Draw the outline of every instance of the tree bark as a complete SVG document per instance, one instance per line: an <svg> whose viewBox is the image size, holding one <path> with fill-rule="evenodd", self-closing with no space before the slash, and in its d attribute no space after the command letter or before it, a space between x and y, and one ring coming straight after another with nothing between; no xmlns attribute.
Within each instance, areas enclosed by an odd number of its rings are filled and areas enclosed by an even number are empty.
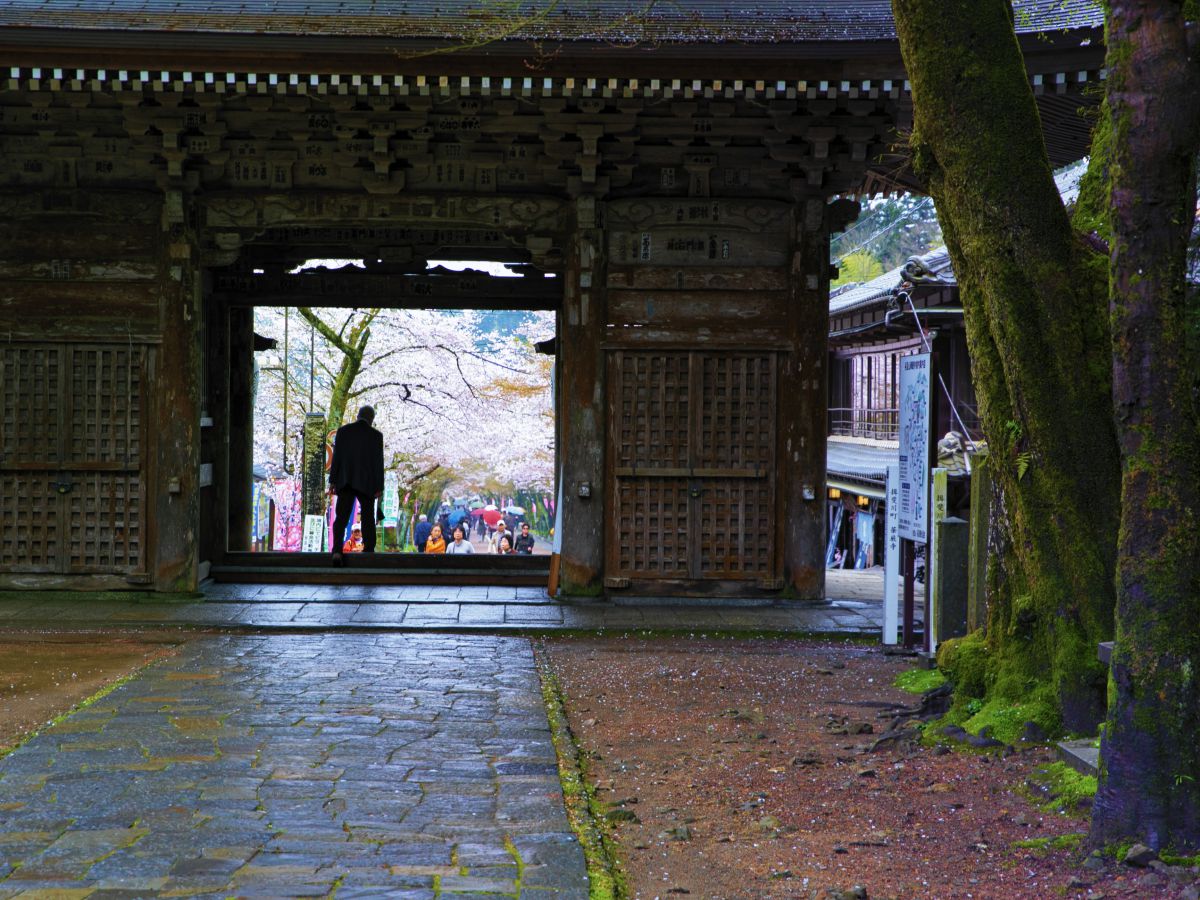
<svg viewBox="0 0 1200 900"><path fill-rule="evenodd" d="M896 25L914 99L913 161L934 198L960 286L981 422L989 444L989 462L1007 514L1006 557L998 570L993 558L987 634L989 701L1045 710L1068 730L1092 731L1104 714L1104 671L1095 658L1096 643L1111 636L1119 489L1118 451L1111 416L1111 347L1106 318L1106 283L1103 260L1074 233L1053 181L1035 102L1013 28L1010 5L1002 0L892 0Z"/></svg>
<svg viewBox="0 0 1200 900"><path fill-rule="evenodd" d="M332 383L327 421L329 429L335 430L343 424L348 403L354 395L353 390L355 381L362 368L365 353L371 337L370 326L380 312L379 308L367 309L361 317L354 316L347 335L345 324L340 332L335 331L309 307L298 307L298 311L306 321L321 334L326 341L342 353L342 360Z"/></svg>
<svg viewBox="0 0 1200 900"><path fill-rule="evenodd" d="M1194 853L1200 846L1200 403L1200 301L1186 284L1187 248L1195 214L1197 149L1200 144L1200 68L1180 0L1113 0L1110 6L1107 97L1112 129L1110 303L1114 346L1113 399L1122 466L1122 506L1117 569L1117 635L1111 670L1110 706L1102 746L1101 780L1093 815L1091 841L1097 845L1133 838L1158 848Z"/></svg>

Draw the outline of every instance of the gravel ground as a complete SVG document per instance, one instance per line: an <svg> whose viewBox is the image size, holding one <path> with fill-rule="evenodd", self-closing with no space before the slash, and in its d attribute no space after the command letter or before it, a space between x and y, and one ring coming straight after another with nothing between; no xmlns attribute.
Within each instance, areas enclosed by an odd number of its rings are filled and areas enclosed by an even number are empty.
<svg viewBox="0 0 1200 900"><path fill-rule="evenodd" d="M892 680L912 662L865 644L781 640L643 639L632 637L549 638L542 645L564 692L569 724L586 757L598 798L608 806L631 898L769 898L848 897L938 898L1183 898L1200 875L1190 868L1158 871L1096 861L1097 869L1081 867L1082 851L1021 848L1017 842L1086 832L1088 811L1041 811L1031 798L1027 782L1055 757L1045 744L975 753L889 741L873 752L869 749L893 720L898 707L920 699L893 687Z"/></svg>
<svg viewBox="0 0 1200 900"><path fill-rule="evenodd" d="M153 661L171 653L179 640L132 632L95 631L75 633L7 629L0 634L0 753L103 688L127 676Z"/></svg>

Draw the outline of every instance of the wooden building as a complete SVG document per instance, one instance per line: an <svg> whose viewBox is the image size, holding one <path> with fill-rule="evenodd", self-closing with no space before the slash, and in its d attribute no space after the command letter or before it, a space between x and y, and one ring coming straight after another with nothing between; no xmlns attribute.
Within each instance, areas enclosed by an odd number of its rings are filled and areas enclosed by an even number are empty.
<svg viewBox="0 0 1200 900"><path fill-rule="evenodd" d="M941 384L934 391L935 432L939 439L953 431L970 443L981 440L961 302L947 249L942 246L868 282L837 291L830 299L828 440L827 447L827 565L838 548L846 567L883 564L887 467L899 461L899 359L907 354L933 352ZM966 516L960 502L954 514Z"/></svg>
<svg viewBox="0 0 1200 900"><path fill-rule="evenodd" d="M865 556L882 565L883 523L887 467L899 461L899 359L907 354L933 352L940 380L934 394L934 431L939 439L953 431L960 436L959 444L965 452L984 440L978 414L959 285L946 247L941 246L865 283L847 285L832 292L829 305L829 397L827 457L827 526L842 530L827 541L827 562L835 545L852 559L862 557L860 536L871 529L855 529L855 519L862 513L874 517L874 550ZM1064 167L1054 179L1064 203L1069 207L1076 201L1086 163ZM954 515L969 519L966 480L952 479L951 501Z"/></svg>
<svg viewBox="0 0 1200 900"><path fill-rule="evenodd" d="M203 564L236 561L250 508L252 306L296 303L558 309L558 439L563 475L563 578L569 593L744 594L812 598L823 594L829 238L859 206L843 196L908 183L896 135L910 124L911 104L886 1L768 0L653 6L609 0L509 23L454 1L378 0L351 14L333 0L306 0L284 7L213 0L7 0L0 16L0 586L196 588ZM1024 0L1017 22L1056 163L1085 153L1089 123L1078 115L1102 66L1101 13L1092 1ZM491 259L525 264L532 276L514 287L424 272L428 258ZM308 258L364 258L367 270L303 280L286 272Z"/></svg>

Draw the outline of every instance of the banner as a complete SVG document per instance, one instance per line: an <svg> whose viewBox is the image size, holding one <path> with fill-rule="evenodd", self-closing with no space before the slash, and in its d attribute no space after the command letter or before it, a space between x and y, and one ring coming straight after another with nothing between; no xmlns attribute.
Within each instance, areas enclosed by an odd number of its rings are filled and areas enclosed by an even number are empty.
<svg viewBox="0 0 1200 900"><path fill-rule="evenodd" d="M920 543L927 543L929 538L929 521L928 498L931 420L931 375L932 363L930 354L914 354L900 358L899 389L900 406L899 413L900 537Z"/></svg>
<svg viewBox="0 0 1200 900"><path fill-rule="evenodd" d="M275 530L273 550L280 551L299 551L302 546L302 536L303 526L301 510L301 493L299 480L291 478L271 480L269 489L275 504Z"/></svg>

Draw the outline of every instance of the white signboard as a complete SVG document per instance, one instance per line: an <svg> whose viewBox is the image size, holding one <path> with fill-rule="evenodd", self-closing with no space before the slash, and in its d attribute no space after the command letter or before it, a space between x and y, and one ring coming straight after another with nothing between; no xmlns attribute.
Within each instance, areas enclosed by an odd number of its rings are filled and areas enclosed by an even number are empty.
<svg viewBox="0 0 1200 900"><path fill-rule="evenodd" d="M931 379L931 354L915 354L900 358L899 393L899 428L900 508L899 529L900 537L920 543L927 543L929 536L928 484L930 451Z"/></svg>
<svg viewBox="0 0 1200 900"><path fill-rule="evenodd" d="M319 553L324 551L324 541L327 524L324 515L310 514L304 517L304 528L302 542L302 552L312 552Z"/></svg>
<svg viewBox="0 0 1200 900"><path fill-rule="evenodd" d="M899 525L899 465L892 464L887 467L884 575L884 594L882 643L890 645L896 644L899 619L899 566L900 548Z"/></svg>
<svg viewBox="0 0 1200 900"><path fill-rule="evenodd" d="M399 485L397 472L389 471L385 475L385 483L382 500L384 518L389 519L394 519L398 517L400 504L399 497Z"/></svg>

